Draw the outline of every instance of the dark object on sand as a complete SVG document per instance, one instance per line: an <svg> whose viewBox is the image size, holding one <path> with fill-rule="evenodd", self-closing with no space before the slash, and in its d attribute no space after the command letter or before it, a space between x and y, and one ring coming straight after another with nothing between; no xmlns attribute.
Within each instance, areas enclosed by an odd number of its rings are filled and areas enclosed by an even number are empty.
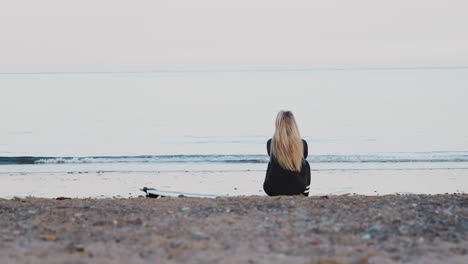
<svg viewBox="0 0 468 264"><path fill-rule="evenodd" d="M57 197L56 200L69 200L73 198L65 197Z"/></svg>
<svg viewBox="0 0 468 264"><path fill-rule="evenodd" d="M169 191L161 190L154 188L142 187L144 188L140 189L142 191L146 193L146 197L150 198L154 198L171 197L191 197L206 198L210 198L225 197L229 195L218 195L210 194L194 193L190 193L173 191Z"/></svg>
<svg viewBox="0 0 468 264"><path fill-rule="evenodd" d="M150 190L151 188L144 187L140 190L146 193L146 197L149 198L160 198L164 197L156 194L150 193L152 192L148 193L149 188Z"/></svg>

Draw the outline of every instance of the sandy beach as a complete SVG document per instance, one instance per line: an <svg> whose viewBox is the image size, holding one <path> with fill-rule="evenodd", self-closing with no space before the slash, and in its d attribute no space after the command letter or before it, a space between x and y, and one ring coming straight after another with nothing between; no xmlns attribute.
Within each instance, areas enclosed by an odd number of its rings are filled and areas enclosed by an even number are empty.
<svg viewBox="0 0 468 264"><path fill-rule="evenodd" d="M259 197L255 196L228 198L172 198L152 199L148 198L116 199L55 199L33 198L0 200L0 263L211 263L468 263L468 241L465 229L468 223L468 195L393 195L389 196L341 196L303 197Z"/></svg>

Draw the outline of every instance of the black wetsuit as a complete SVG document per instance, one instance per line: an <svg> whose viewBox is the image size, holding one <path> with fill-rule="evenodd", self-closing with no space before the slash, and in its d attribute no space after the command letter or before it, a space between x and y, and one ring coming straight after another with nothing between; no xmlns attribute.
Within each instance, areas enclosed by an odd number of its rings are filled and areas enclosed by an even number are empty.
<svg viewBox="0 0 468 264"><path fill-rule="evenodd" d="M271 143L271 138L267 143L267 151L270 158L263 187L265 192L270 196L285 195L298 195L300 194L308 196L309 192L311 177L310 166L306 159L308 155L308 147L307 142L303 139L304 157L302 167L300 172L292 171L284 168L270 155Z"/></svg>

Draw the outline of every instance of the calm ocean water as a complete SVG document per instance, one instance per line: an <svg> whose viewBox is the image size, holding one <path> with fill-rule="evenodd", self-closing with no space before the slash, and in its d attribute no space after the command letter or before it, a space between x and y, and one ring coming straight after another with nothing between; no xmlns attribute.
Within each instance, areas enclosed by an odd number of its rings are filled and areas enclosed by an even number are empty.
<svg viewBox="0 0 468 264"><path fill-rule="evenodd" d="M275 117L278 110L289 109L295 113L302 135L309 143L310 162L314 171L335 171L398 170L402 171L425 170L456 170L460 174L457 191L467 192L468 162L468 68L450 69L389 69L282 71L192 72L0 74L0 175L23 173L114 172L220 172L265 171L267 160L265 143L273 134Z"/></svg>

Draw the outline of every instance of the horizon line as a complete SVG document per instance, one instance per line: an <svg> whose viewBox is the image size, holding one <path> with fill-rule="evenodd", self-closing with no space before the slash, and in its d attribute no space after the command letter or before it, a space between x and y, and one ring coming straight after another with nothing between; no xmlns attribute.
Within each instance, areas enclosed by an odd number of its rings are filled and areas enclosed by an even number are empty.
<svg viewBox="0 0 468 264"><path fill-rule="evenodd" d="M124 74L147 73L172 73L197 72L274 72L287 71L291 72L310 71L368 71L391 70L432 70L455 69L468 69L468 66L450 66L446 67L442 66L431 66L427 67L366 67L348 68L344 67L330 68L307 68L299 69L301 68L285 69L227 69L211 70L207 69L203 70L157 70L135 71L62 71L26 72L0 72L0 75L22 75L20 74L29 75L65 74Z"/></svg>

